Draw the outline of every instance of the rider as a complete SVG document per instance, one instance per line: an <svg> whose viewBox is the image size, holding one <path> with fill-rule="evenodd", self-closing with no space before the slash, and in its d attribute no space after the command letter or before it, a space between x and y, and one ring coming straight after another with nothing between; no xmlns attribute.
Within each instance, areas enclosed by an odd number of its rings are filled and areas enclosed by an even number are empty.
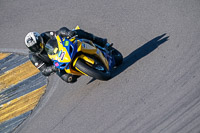
<svg viewBox="0 0 200 133"><path fill-rule="evenodd" d="M57 31L48 31L41 34L40 34L37 32L30 32L26 35L25 39L25 43L29 50L29 58L36 68L37 68L41 71L43 75L48 76L52 73L55 72L56 72L58 76L60 76L62 80L66 81L68 83L73 83L77 81L78 76L70 74L68 74L63 70L58 69L54 66L52 61L49 58L45 50L44 51L45 45L50 39L57 37L56 36L56 35L60 35L62 37L72 37L76 35L77 35L78 38L83 39L87 39L92 41L96 44L102 47L108 48L112 46L112 45L107 42L107 39L105 39L95 36L92 34L80 29L78 30L70 30L64 26Z"/></svg>

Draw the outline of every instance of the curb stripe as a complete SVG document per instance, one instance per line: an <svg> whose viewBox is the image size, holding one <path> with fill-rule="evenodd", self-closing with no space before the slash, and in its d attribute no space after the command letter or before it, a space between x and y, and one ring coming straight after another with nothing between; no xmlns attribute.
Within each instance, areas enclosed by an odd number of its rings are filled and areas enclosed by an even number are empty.
<svg viewBox="0 0 200 133"><path fill-rule="evenodd" d="M19 116L5 122L0 125L0 132L3 133L8 133L9 131L9 133L13 131L19 124L20 126L20 122L21 123L30 115L32 111L29 111Z"/></svg>
<svg viewBox="0 0 200 133"><path fill-rule="evenodd" d="M2 91L2 90L7 88L12 85L14 85L27 78L33 75L34 75L39 72L39 70L35 68L35 66L29 61L11 70L6 72L5 74L0 76L0 91Z"/></svg>
<svg viewBox="0 0 200 133"><path fill-rule="evenodd" d="M18 55L20 54L6 53L0 53L0 132L3 133L13 132L32 112L33 110L37 105L44 93L47 86L47 82L46 77L41 74L39 70L35 67L29 59L28 56Z"/></svg>
<svg viewBox="0 0 200 133"><path fill-rule="evenodd" d="M14 59L6 60L6 61L1 64L3 65L0 65L0 71L1 69L0 74L1 75L7 71L8 71L22 64L23 64L29 60L30 59L26 56L14 56L15 58Z"/></svg>
<svg viewBox="0 0 200 133"><path fill-rule="evenodd" d="M14 117L18 116L33 109L34 109L35 106L38 102L41 96L45 91L46 85L42 87L29 93L25 95L15 99L7 103L2 105L0 108L0 123L13 118Z"/></svg>
<svg viewBox="0 0 200 133"><path fill-rule="evenodd" d="M44 76L40 73L37 74L23 81L18 84L17 84L14 86L5 90L0 93L0 105L12 100L16 98L26 94L45 85L46 84L46 80ZM30 89L27 89L28 88Z"/></svg>
<svg viewBox="0 0 200 133"><path fill-rule="evenodd" d="M10 55L9 53L4 54L6 53L0 53L0 60L1 60L6 57Z"/></svg>
<svg viewBox="0 0 200 133"><path fill-rule="evenodd" d="M10 54L10 55L0 60L0 67L2 63L3 66L4 63L11 59L15 56L17 55L13 54Z"/></svg>
<svg viewBox="0 0 200 133"><path fill-rule="evenodd" d="M18 55L10 54L12 55L10 55L7 57L1 60L0 61L1 65L0 63L0 68L2 68L2 66L8 65L12 65L18 63L19 61L24 59L25 58L29 59L28 56Z"/></svg>

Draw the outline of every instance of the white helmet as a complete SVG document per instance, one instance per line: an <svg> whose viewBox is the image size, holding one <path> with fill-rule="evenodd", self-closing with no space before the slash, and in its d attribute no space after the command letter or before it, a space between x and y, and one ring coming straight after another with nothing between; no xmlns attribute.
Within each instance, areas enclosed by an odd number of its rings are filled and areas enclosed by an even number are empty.
<svg viewBox="0 0 200 133"><path fill-rule="evenodd" d="M30 32L26 35L25 39L25 43L27 47L28 47L30 51L35 52L41 52L44 48L44 44L43 39L39 33L37 32Z"/></svg>

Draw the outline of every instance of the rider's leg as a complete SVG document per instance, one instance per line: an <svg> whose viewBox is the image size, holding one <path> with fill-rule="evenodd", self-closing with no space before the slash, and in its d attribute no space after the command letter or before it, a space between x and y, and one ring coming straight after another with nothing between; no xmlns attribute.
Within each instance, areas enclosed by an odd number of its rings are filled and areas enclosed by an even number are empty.
<svg viewBox="0 0 200 133"><path fill-rule="evenodd" d="M106 47L109 46L109 43L107 43L107 39L105 38L106 39L98 37L94 35L83 30L76 30L77 34L79 38L84 38L92 41L96 44L102 47Z"/></svg>

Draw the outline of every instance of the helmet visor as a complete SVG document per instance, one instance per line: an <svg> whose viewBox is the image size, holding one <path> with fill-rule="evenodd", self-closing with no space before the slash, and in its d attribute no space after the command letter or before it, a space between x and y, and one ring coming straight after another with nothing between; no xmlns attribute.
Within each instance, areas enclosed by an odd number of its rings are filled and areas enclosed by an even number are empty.
<svg viewBox="0 0 200 133"><path fill-rule="evenodd" d="M58 53L58 47L57 40L56 39L53 39L49 40L45 46L45 51L48 53L46 54L53 55L54 55Z"/></svg>
<svg viewBox="0 0 200 133"><path fill-rule="evenodd" d="M38 37L35 44L29 47L28 48L33 52L41 52L44 48L43 38L40 36L38 36Z"/></svg>

